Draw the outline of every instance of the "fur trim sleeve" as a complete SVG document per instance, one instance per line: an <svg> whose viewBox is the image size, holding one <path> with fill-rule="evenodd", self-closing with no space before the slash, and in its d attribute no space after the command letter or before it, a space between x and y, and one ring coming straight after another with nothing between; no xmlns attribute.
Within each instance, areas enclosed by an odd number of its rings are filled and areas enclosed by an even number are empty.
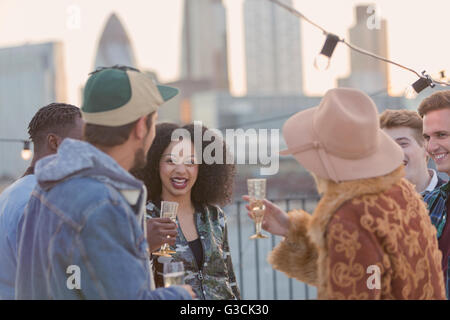
<svg viewBox="0 0 450 320"><path fill-rule="evenodd" d="M268 261L272 265L274 269L281 271L289 277L294 278L300 281L316 286L317 282L317 260L318 254L316 246L312 243L307 233L311 219L311 217L307 212L300 210L294 210L288 213L290 222L290 225L287 237L275 247L268 257Z"/></svg>

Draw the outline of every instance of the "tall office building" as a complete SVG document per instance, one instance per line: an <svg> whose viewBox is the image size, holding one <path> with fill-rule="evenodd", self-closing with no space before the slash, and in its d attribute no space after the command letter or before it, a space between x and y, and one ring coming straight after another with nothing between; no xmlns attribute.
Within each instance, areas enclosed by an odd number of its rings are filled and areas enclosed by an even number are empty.
<svg viewBox="0 0 450 320"><path fill-rule="evenodd" d="M184 2L184 11L182 39L181 75L180 80L192 81L198 84L198 89L216 89L228 91L229 87L228 74L227 51L226 14L225 9L221 0L189 0Z"/></svg>
<svg viewBox="0 0 450 320"><path fill-rule="evenodd" d="M125 29L122 23L116 14L111 14L107 21L99 42L95 62L95 68L102 66L110 66L118 64L136 67L137 65L131 42Z"/></svg>
<svg viewBox="0 0 450 320"><path fill-rule="evenodd" d="M338 80L339 87L350 87L357 88L369 94L378 94L381 92L387 92L389 87L388 68L388 64L384 62L361 54L352 50L350 51L351 67L351 72L349 77ZM387 32L387 22L383 19L374 17L376 13L372 10L376 6L363 5L355 7L356 19L356 24L349 30L350 42L355 45L383 57L388 57ZM379 21L374 20L379 19Z"/></svg>
<svg viewBox="0 0 450 320"><path fill-rule="evenodd" d="M39 108L52 102L65 102L67 98L66 93L66 80L63 57L63 44L58 42L38 44L28 44L23 46L0 48L0 138L7 139L28 139L27 127L29 122ZM30 163L21 159L21 151L24 144L3 142L0 141L0 177L18 178Z"/></svg>
<svg viewBox="0 0 450 320"><path fill-rule="evenodd" d="M189 123L192 119L191 103L190 99L193 94L206 91L229 92L229 87L227 49L226 12L222 0L185 0L183 11L182 39L181 54L181 69L180 78L176 81L165 84L180 88L180 94L169 102L167 107L162 109L159 115L160 119L168 120L183 123Z"/></svg>
<svg viewBox="0 0 450 320"><path fill-rule="evenodd" d="M123 65L138 68L132 44L123 24L119 18L114 12L109 17L103 29L99 39L95 56L94 65L92 71L99 67L109 67L115 65ZM81 86L79 91L81 104L83 101L84 86Z"/></svg>
<svg viewBox="0 0 450 320"><path fill-rule="evenodd" d="M244 0L244 17L245 39L247 86L247 94L301 94L303 90L302 83L302 75L300 33L300 24L299 19L286 10L271 2L258 0ZM292 0L284 0L285 4L292 6Z"/></svg>

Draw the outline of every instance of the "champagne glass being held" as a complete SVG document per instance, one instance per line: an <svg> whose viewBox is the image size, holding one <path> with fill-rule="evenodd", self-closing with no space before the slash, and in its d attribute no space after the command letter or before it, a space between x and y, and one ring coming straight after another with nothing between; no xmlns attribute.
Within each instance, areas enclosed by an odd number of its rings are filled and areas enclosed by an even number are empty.
<svg viewBox="0 0 450 320"><path fill-rule="evenodd" d="M256 230L255 234L250 237L250 239L263 239L269 237L261 232L265 211L265 205L263 201L265 197L266 193L266 179L248 179L247 181L249 196L250 201L251 217L255 222L255 226Z"/></svg>
<svg viewBox="0 0 450 320"><path fill-rule="evenodd" d="M160 218L169 218L172 222L176 223L177 212L178 208L178 202L162 201L161 203ZM160 250L158 252L154 252L153 255L165 256L166 257L171 257L170 253L171 254L176 253L175 251L171 250L168 244L164 243ZM169 235L166 236L169 238Z"/></svg>
<svg viewBox="0 0 450 320"><path fill-rule="evenodd" d="M185 275L184 266L182 262L167 262L169 263L164 263L163 270L164 281L164 285L166 288L170 286L177 285L184 285L185 283L184 279Z"/></svg>
<svg viewBox="0 0 450 320"><path fill-rule="evenodd" d="M264 218L262 224L262 228L272 234L282 236L286 236L288 232L289 228L289 219L287 213L273 203L266 199L264 199L263 202L265 206L265 211ZM253 219L252 211L250 205L246 205L248 212L249 217ZM241 198L246 201L250 202L250 198L247 194Z"/></svg>

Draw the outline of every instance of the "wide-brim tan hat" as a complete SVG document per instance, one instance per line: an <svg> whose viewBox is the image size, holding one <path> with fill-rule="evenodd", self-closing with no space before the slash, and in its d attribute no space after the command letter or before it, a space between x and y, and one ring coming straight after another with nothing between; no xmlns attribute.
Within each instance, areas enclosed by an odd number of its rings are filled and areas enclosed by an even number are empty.
<svg viewBox="0 0 450 320"><path fill-rule="evenodd" d="M281 156L292 154L301 165L319 177L337 182L375 177L385 175L393 171L403 163L404 154L400 146L380 129L377 109L371 98L359 90L346 88L337 88L327 92L318 106L299 112L288 119L283 127L283 133L288 149L280 152Z"/></svg>

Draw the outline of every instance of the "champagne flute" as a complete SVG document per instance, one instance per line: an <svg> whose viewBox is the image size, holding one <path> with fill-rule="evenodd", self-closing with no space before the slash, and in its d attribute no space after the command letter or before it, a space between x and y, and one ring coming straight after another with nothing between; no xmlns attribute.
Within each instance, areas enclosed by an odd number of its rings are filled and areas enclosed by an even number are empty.
<svg viewBox="0 0 450 320"><path fill-rule="evenodd" d="M178 206L178 202L162 201L161 202L160 218L167 218L171 219L175 224L176 222L177 212ZM171 250L170 251L170 247L166 242L160 249L158 252L152 253L155 255L163 256L167 257L171 257L170 253L171 254L176 253L175 251Z"/></svg>
<svg viewBox="0 0 450 320"><path fill-rule="evenodd" d="M183 262L170 262L168 263L164 263L163 269L164 285L165 288L175 285L181 285L185 284L184 278L185 274Z"/></svg>
<svg viewBox="0 0 450 320"><path fill-rule="evenodd" d="M265 210L265 206L263 201L266 195L266 179L248 179L247 181L249 197L250 197L250 206L252 218L255 220L256 233L249 238L252 239L267 238L269 237L261 232L262 228L262 223L264 216Z"/></svg>

